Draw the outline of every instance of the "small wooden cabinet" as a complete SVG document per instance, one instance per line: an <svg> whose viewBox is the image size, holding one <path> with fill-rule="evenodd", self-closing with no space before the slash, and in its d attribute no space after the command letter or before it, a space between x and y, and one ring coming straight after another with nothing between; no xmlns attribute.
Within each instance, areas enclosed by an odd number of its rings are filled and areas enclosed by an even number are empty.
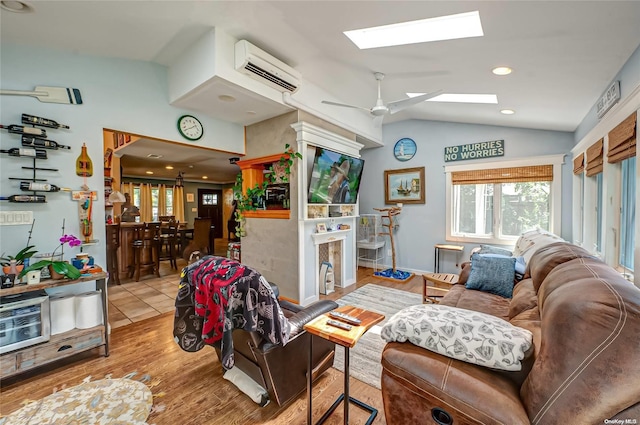
<svg viewBox="0 0 640 425"><path fill-rule="evenodd" d="M107 329L108 319L108 307L106 287L106 273L98 273L89 277L82 277L76 280L49 280L43 281L38 284L22 285L0 290L1 297L45 289L70 285L85 282L95 281L97 290L101 291L102 297L103 324L89 329L76 329L52 336L49 341L37 344L0 355L0 378L3 379L81 352L104 346L104 357L109 356L109 337Z"/></svg>

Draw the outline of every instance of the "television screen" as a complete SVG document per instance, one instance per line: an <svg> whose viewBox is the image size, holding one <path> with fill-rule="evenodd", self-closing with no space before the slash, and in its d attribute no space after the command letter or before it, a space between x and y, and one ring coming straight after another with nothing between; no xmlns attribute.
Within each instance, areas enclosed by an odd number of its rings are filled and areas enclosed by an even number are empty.
<svg viewBox="0 0 640 425"><path fill-rule="evenodd" d="M313 204L356 204L360 182L364 164L364 160L356 158L318 147L317 146L309 183L308 199L308 203Z"/></svg>

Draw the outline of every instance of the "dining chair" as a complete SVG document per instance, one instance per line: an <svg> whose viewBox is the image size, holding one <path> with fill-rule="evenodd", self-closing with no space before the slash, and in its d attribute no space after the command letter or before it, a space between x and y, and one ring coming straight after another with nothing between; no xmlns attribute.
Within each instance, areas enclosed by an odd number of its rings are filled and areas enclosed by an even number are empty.
<svg viewBox="0 0 640 425"><path fill-rule="evenodd" d="M194 227L193 238L183 252L183 257L188 261L192 252L196 251L200 251L201 254L214 254L209 250L210 242L210 238L212 219L210 218L196 218L194 221Z"/></svg>

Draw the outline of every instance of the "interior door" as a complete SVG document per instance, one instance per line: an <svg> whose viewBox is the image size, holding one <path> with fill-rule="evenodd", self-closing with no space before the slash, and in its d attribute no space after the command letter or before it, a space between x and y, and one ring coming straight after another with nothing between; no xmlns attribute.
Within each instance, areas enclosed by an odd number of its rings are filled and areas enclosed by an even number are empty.
<svg viewBox="0 0 640 425"><path fill-rule="evenodd" d="M198 188L198 217L207 218L211 218L214 226L214 238L222 238L222 227L223 207L222 190L218 189L202 189Z"/></svg>

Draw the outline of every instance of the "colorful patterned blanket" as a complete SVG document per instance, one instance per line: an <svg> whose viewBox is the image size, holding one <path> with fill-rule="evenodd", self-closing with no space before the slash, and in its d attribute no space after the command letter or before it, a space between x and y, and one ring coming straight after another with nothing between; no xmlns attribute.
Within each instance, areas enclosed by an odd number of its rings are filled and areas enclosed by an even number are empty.
<svg viewBox="0 0 640 425"><path fill-rule="evenodd" d="M232 330L237 329L259 332L265 340L275 344L285 345L289 340L290 327L270 286L266 279L253 269L235 261L223 257L206 256L183 269L178 294L176 298L176 313L174 319L174 340L186 351L199 351L205 344L213 345L219 342L222 355L221 363L224 369L231 369L234 365Z"/></svg>

